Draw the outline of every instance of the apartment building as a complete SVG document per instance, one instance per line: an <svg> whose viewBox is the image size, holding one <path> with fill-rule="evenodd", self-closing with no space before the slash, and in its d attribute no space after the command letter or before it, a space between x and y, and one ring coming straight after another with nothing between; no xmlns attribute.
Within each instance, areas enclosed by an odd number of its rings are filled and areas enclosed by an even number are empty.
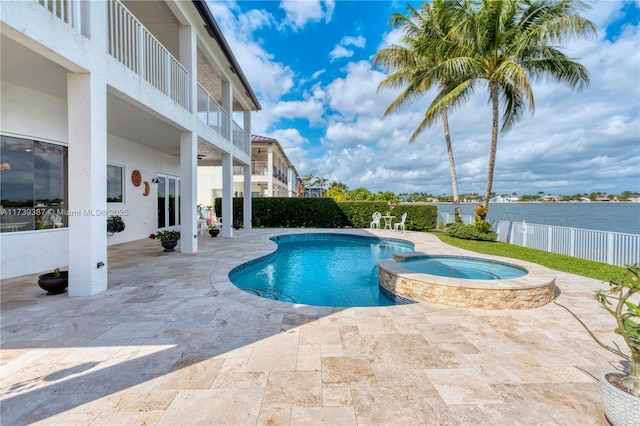
<svg viewBox="0 0 640 426"><path fill-rule="evenodd" d="M243 171L246 182L244 192L250 193L251 153L251 112L262 108L204 0L135 1L26 0L1 2L0 12L1 83L0 222L1 278L6 278L69 266L69 296L93 295L107 289L107 246L142 238L161 229L181 229L181 252L197 252L197 168L200 161L218 165L221 171L222 215L233 219L234 169ZM124 231L107 234L107 219L119 215L126 225ZM232 219L222 229L222 236L233 236ZM243 215L251 217L251 203L244 203Z"/></svg>
<svg viewBox="0 0 640 426"><path fill-rule="evenodd" d="M280 143L276 139L257 135L251 135L251 160L250 197L301 197L301 185L300 178L295 168L289 159ZM222 175L222 169L214 164L209 164L201 161L198 168L198 204L205 205L213 205L215 198L221 197L223 184ZM234 196L243 197L247 192L245 175L243 167L235 166L233 180Z"/></svg>

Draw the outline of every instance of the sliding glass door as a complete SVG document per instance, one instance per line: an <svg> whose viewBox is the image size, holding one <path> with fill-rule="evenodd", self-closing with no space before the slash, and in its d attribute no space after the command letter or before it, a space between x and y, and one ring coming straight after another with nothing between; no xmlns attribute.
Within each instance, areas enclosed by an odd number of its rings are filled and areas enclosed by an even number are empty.
<svg viewBox="0 0 640 426"><path fill-rule="evenodd" d="M180 180L178 177L167 175L158 175L157 194L157 208L158 228L161 229L170 227L174 227L180 224L180 216L179 212L180 198Z"/></svg>

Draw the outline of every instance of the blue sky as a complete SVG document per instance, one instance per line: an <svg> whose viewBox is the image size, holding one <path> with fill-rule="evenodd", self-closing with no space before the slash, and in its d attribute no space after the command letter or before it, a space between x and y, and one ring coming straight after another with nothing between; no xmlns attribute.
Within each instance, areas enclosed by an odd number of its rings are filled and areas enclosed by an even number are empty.
<svg viewBox="0 0 640 426"><path fill-rule="evenodd" d="M388 19L395 10L406 14L405 2L381 1L296 0L292 1L210 1L209 5L264 109L253 115L253 133L278 139L301 176L310 174L347 184L351 188L364 187L372 191L446 193L452 193L448 162L441 124L426 130L414 144L409 144L409 137L419 122L434 93L430 92L401 113L382 119L382 113L399 92L390 90L377 92L378 83L386 76L383 70L372 68L371 59L378 50L399 40L399 34L388 26ZM640 1L600 1L584 14L598 26L598 36L590 40L572 41L563 47L566 54L579 60L589 69L591 84L581 92L573 92L563 86L541 83L534 84L536 108L534 116L528 114L508 133L500 134L493 189L500 194L535 194L541 191L554 195L590 192L619 193L626 190L640 191ZM486 89L480 88L468 104L449 116L460 193L483 193L486 181L491 119Z"/></svg>

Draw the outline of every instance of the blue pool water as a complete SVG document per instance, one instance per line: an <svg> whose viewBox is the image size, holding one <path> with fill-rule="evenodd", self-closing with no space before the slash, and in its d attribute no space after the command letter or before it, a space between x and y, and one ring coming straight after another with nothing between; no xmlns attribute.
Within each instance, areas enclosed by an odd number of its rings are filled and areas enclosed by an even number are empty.
<svg viewBox="0 0 640 426"><path fill-rule="evenodd" d="M277 250L272 254L239 266L230 272L229 279L237 287L253 294L268 298L294 303L321 306L350 307L361 306L386 306L395 304L379 292L377 260L393 258L394 253L414 251L413 244L397 240L334 234L300 234L272 238L278 245Z"/></svg>
<svg viewBox="0 0 640 426"><path fill-rule="evenodd" d="M521 277L529 273L526 269L510 264L494 261L474 258L455 256L421 256L408 259L398 265L415 272L433 275L457 278L470 279L488 280L509 279Z"/></svg>

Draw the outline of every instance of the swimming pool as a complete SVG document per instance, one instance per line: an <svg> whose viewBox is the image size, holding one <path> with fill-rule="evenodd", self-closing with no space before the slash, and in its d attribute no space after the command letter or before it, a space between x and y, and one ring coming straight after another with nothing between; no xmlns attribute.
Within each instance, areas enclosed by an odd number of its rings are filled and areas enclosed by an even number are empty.
<svg viewBox="0 0 640 426"><path fill-rule="evenodd" d="M229 274L230 281L237 287L247 292L263 297L288 302L319 306L351 307L360 306L387 306L396 304L381 293L378 284L378 260L393 258L393 254L414 251L413 244L405 241L343 234L316 233L280 236L271 238L278 246L276 252L234 268Z"/></svg>
<svg viewBox="0 0 640 426"><path fill-rule="evenodd" d="M511 264L490 260L476 258L457 256L448 256L441 255L437 256L432 256L412 257L405 260L402 265L405 268L415 272L454 278L458 278L482 280L494 280L518 278L524 276L529 272L525 269Z"/></svg>

